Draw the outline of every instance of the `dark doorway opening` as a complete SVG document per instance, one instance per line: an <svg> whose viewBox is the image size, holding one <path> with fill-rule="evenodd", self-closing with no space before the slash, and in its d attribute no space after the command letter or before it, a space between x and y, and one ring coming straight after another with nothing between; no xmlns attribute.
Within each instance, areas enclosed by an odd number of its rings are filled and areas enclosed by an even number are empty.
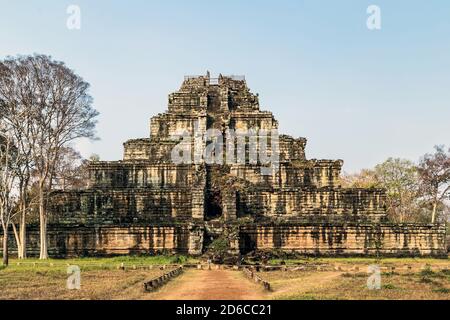
<svg viewBox="0 0 450 320"><path fill-rule="evenodd" d="M206 191L205 208L205 220L212 220L218 218L223 215L222 214L222 200L221 191L217 189L214 188Z"/></svg>
<svg viewBox="0 0 450 320"><path fill-rule="evenodd" d="M216 219L222 216L222 197L219 180L220 171L218 166L206 165L206 181L205 204L205 220L208 221Z"/></svg>
<svg viewBox="0 0 450 320"><path fill-rule="evenodd" d="M245 233L241 233L240 238L240 250L241 254L247 254L256 250L256 241L254 237L250 234Z"/></svg>

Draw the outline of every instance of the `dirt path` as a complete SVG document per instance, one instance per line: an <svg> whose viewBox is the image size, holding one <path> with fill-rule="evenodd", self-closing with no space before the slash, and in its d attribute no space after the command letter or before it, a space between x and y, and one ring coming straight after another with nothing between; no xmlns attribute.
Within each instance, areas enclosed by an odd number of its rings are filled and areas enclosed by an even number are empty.
<svg viewBox="0 0 450 320"><path fill-rule="evenodd" d="M187 270L181 275L171 281L156 292L148 294L148 299L155 300L240 300L267 299L268 295L264 291L262 287L252 282L244 276L241 271L221 270Z"/></svg>

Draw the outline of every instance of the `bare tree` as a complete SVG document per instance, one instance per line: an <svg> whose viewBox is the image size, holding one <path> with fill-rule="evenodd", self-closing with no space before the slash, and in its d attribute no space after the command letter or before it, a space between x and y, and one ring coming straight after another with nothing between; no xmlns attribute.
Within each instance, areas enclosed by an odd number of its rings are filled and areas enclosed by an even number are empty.
<svg viewBox="0 0 450 320"><path fill-rule="evenodd" d="M13 221L12 225L16 238L19 258L26 258L26 217L29 210L30 199L28 189L29 191L31 180L31 173L33 169L32 149L34 142L31 130L33 125L32 108L33 103L32 94L34 89L31 84L29 75L24 69L16 68L9 68L7 63L0 62L0 107L1 121L3 121L3 126L8 128L8 133L14 140L17 151L20 155L20 162L17 167L19 198L19 232Z"/></svg>
<svg viewBox="0 0 450 320"><path fill-rule="evenodd" d="M74 189L80 189L87 186L88 177L88 173L87 169L89 161L85 159L74 149L70 147L62 147L59 158L56 164L54 176L54 181L52 185L52 189L56 189L64 191Z"/></svg>
<svg viewBox="0 0 450 320"><path fill-rule="evenodd" d="M444 204L442 207L445 208L445 201L450 198L450 147L446 153L444 146L436 146L433 154L425 154L419 163L418 170L420 177L422 191L427 200L431 203L432 206L431 219L432 224L436 222L437 212L439 205Z"/></svg>
<svg viewBox="0 0 450 320"><path fill-rule="evenodd" d="M3 265L8 265L9 261L9 250L8 245L9 227L16 212L17 192L17 177L18 179L17 169L20 156L18 153L13 140L8 134L3 122L0 122L0 222L3 233L3 247L2 251L3 255Z"/></svg>
<svg viewBox="0 0 450 320"><path fill-rule="evenodd" d="M48 259L47 236L46 193L51 190L57 162L60 158L61 150L72 141L79 138L95 138L95 119L98 113L92 106L92 97L88 94L89 84L67 67L62 62L54 61L51 57L43 55L35 55L9 58L2 62L0 87L9 94L0 98L7 101L3 103L8 109L13 105L20 105L26 109L30 125L26 133L26 138L31 146L31 156L36 176L39 201L40 239L40 259Z"/></svg>

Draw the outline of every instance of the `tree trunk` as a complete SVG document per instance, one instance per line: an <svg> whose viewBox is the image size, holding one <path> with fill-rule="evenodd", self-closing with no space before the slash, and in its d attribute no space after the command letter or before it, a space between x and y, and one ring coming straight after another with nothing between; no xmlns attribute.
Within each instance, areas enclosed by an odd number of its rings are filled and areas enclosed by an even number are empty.
<svg viewBox="0 0 450 320"><path fill-rule="evenodd" d="M20 250L18 252L18 258L21 259L26 259L27 257L27 253L26 232L26 205L24 204L22 208L22 210L19 225L19 239L21 246L20 245Z"/></svg>
<svg viewBox="0 0 450 320"><path fill-rule="evenodd" d="M8 243L8 239L9 227L7 223L6 226L3 226L3 232L4 230L3 239L3 252L2 250L3 256L3 264L4 266L8 266L9 262L9 254Z"/></svg>
<svg viewBox="0 0 450 320"><path fill-rule="evenodd" d="M17 251L18 253L21 252L21 244L18 232L17 233L17 229L14 223L11 223L14 235L16 241Z"/></svg>
<svg viewBox="0 0 450 320"><path fill-rule="evenodd" d="M436 200L433 204L432 217L431 223L433 223L434 225L435 221L437 208L437 202Z"/></svg>
<svg viewBox="0 0 450 320"><path fill-rule="evenodd" d="M47 238L47 225L44 198L44 193L43 186L41 186L39 192L39 206L40 228L40 259L48 259Z"/></svg>

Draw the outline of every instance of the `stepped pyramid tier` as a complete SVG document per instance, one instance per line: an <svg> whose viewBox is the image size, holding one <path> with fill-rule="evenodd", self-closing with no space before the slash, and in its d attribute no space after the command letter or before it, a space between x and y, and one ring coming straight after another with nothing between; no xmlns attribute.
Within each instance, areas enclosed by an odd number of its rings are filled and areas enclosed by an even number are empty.
<svg viewBox="0 0 450 320"><path fill-rule="evenodd" d="M278 123L271 112L260 110L258 95L251 92L243 76L221 76L212 79L208 73L204 76L187 76L178 91L169 95L167 112L155 116L150 120L149 137L125 141L123 160L110 162L98 161L90 163L89 189L52 192L49 203L49 234L50 250L53 255L110 254L122 254L170 252L198 255L206 252L214 240L225 239L230 254L245 254L251 252L279 250L304 254L325 255L445 255L445 227L437 225L391 224L386 217L386 195L383 189L349 189L341 187L339 179L343 161L306 159L305 155L306 139L278 134ZM259 157L251 159L249 146L240 149L237 137L240 133L249 131L270 134L264 149L272 162L270 168ZM215 162L207 161L203 152L214 143L220 134L222 141L214 150ZM264 148L258 135L255 149L258 153ZM186 153L185 162L174 161L174 155L180 156ZM244 136L243 141L250 145L251 138ZM208 132L217 134L213 139L208 139ZM30 237L38 237L37 232L30 231ZM239 151L242 157L236 161L225 160L237 158Z"/></svg>

